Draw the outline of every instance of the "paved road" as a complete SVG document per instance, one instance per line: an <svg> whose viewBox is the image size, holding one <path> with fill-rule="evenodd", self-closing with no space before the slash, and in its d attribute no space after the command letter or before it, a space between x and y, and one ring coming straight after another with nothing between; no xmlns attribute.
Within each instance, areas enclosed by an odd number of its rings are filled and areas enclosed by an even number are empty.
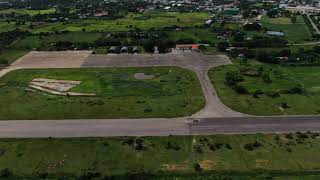
<svg viewBox="0 0 320 180"><path fill-rule="evenodd" d="M12 138L27 137L39 138L40 137L79 137L124 136L157 136L180 135L197 135L220 134L235 134L242 133L246 134L251 133L278 133L304 131L320 132L320 116L300 116L298 117L245 117L213 118L199 119L198 122L194 122L192 118L160 119L140 119L98 120L49 120L45 121L37 120L32 121L28 120L14 121L0 121L0 138L8 137Z"/></svg>
<svg viewBox="0 0 320 180"><path fill-rule="evenodd" d="M318 28L312 20L309 13L308 15L307 13L307 16L310 22L317 34L320 34L320 30Z"/></svg>

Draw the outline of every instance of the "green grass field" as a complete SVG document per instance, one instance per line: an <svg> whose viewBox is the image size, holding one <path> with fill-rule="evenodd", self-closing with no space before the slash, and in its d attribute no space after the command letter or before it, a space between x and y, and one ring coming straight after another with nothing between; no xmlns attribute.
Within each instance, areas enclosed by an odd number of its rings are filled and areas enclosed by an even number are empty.
<svg viewBox="0 0 320 180"><path fill-rule="evenodd" d="M304 22L302 16L297 16L297 21L294 23L291 22L290 18L283 17L275 18L269 18L265 16L264 16L262 20L263 27L267 28L268 30L277 31L281 31L285 33L285 37L289 42L290 43L300 43L308 41L311 41L312 37L310 32L308 28Z"/></svg>
<svg viewBox="0 0 320 180"><path fill-rule="evenodd" d="M10 49L2 49L4 50L0 51L0 59L4 59L8 61L9 63L9 64L15 61L16 60L29 52L28 50L24 50Z"/></svg>
<svg viewBox="0 0 320 180"><path fill-rule="evenodd" d="M102 33L78 32L68 32L70 33L57 34L46 36L41 36L37 35L27 36L23 38L18 40L9 47L12 49L25 49L30 50L34 48L44 50L49 47L50 44L53 43L61 41L68 41L74 43L86 42L91 43L98 39L102 36Z"/></svg>
<svg viewBox="0 0 320 180"><path fill-rule="evenodd" d="M51 14L56 12L56 9L55 8L51 8L49 9L41 10L37 10L21 9L10 9L0 10L0 14L13 14L11 13L19 14L23 14L33 16L39 14Z"/></svg>
<svg viewBox="0 0 320 180"><path fill-rule="evenodd" d="M320 67L284 67L273 65L262 64L257 62L255 62L250 65L239 66L239 64L224 66L216 68L210 70L209 75L214 84L220 98L224 104L237 111L250 114L261 115L308 114L320 114L320 79L319 77ZM249 94L239 94L231 88L225 84L225 77L227 72L234 71L246 70L248 75L244 75L244 81L239 83L249 91ZM271 76L272 83L265 83L261 77L251 76L251 74L257 73L259 67L263 67L265 73L267 73ZM297 84L302 84L305 89L304 94L294 94L286 93L289 89L295 86ZM257 98L252 96L256 90L260 90L264 93ZM281 109L281 103L287 103L290 108ZM279 92L280 97L273 97L269 95L275 92Z"/></svg>
<svg viewBox="0 0 320 180"><path fill-rule="evenodd" d="M214 42L212 43L216 43L220 41L216 38L217 34L217 33L212 32L212 30L208 29L202 29L196 28L198 29L188 29L180 31L172 31L168 32L169 36L172 40L176 41L180 39L191 39L195 40L196 43L200 43L200 41L205 41L203 40Z"/></svg>
<svg viewBox="0 0 320 180"><path fill-rule="evenodd" d="M320 159L317 155L320 144L319 138L314 134L308 134L278 135L271 134L267 135L236 135L157 137L129 138L131 137L104 138L44 139L0 139L0 170L7 168L15 177L52 177L82 177L89 174L96 174L96 178L100 179L106 176L114 176L119 177L131 174L141 174L140 178L152 173L155 177L176 176L185 179L193 179L197 177L211 177L222 177L236 179L264 179L268 177L285 177L291 179L299 179L304 177L311 179L319 177ZM201 172L196 172L194 165L199 163ZM254 148L249 150L248 146L252 147L255 142Z"/></svg>
<svg viewBox="0 0 320 180"><path fill-rule="evenodd" d="M174 67L161 67L157 68L109 68L87 69L56 69L20 70L9 73L0 79L0 107L0 119L64 119L69 118L73 119L90 118L116 118L169 117L187 116L200 110L204 106L205 102L199 82L195 74L191 71L185 69ZM71 90L75 92L94 93L98 95L94 97L71 97L50 95L26 90L30 81L35 78L46 78L68 80L79 80L83 82ZM154 79L144 80L137 80L132 77L137 72L155 75Z"/></svg>
<svg viewBox="0 0 320 180"><path fill-rule="evenodd" d="M158 13L144 14L130 14L122 18L113 20L93 19L84 20L72 22L67 24L59 23L49 23L36 26L33 31L34 33L47 32L52 32L56 30L63 31L63 30L74 31L82 31L83 27L88 31L127 31L136 27L145 30L152 28L156 28L156 29L175 25L180 26L191 26L200 25L204 24L210 14L204 13L180 13L172 12L162 13Z"/></svg>

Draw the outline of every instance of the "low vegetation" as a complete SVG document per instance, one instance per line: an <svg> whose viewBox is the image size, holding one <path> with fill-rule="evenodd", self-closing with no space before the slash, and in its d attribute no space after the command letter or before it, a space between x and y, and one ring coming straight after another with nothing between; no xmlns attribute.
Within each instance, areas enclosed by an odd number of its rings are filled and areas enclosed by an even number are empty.
<svg viewBox="0 0 320 180"><path fill-rule="evenodd" d="M186 136L152 137L85 138L65 139L48 138L44 139L0 139L0 178L14 177L19 178L77 178L83 179L104 178L144 177L148 179L157 179L166 177L166 179L185 178L194 179L194 178L233 179L233 177L246 179L257 178L284 178L295 179L319 176L319 158L317 154L320 147L319 134L315 133L297 133L287 134L247 135Z"/></svg>
<svg viewBox="0 0 320 180"><path fill-rule="evenodd" d="M124 117L129 118L174 117L190 115L198 111L203 107L205 103L200 84L195 73L181 68L173 67L158 67L156 68L109 68L87 69L52 69L49 71L45 69L21 70L15 71L8 74L1 78L0 83L0 107L0 119L60 119L73 118L77 119L82 118L120 118ZM68 97L51 95L28 89L29 82L36 78L45 78L63 80L78 80L83 82L69 91L73 92L90 93L98 94L94 97ZM143 73L153 75L154 79L137 80L132 76L136 73Z"/></svg>
<svg viewBox="0 0 320 180"><path fill-rule="evenodd" d="M293 66L286 66L263 64L252 60L246 63L242 63L236 62L235 64L216 68L210 70L209 75L214 84L220 98L226 105L237 111L238 111L250 114L260 115L311 114L320 114L319 103L320 98L319 91L319 67Z"/></svg>

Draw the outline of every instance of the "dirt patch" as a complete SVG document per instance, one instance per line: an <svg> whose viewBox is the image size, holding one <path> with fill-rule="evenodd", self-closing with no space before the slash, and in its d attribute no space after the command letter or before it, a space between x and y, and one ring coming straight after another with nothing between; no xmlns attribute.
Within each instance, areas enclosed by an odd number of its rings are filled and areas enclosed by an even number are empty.
<svg viewBox="0 0 320 180"><path fill-rule="evenodd" d="M56 95L73 96L93 96L96 94L88 93L83 93L71 92L67 92L67 91L80 84L81 84L81 81L63 80L48 79L42 78L35 78L37 79L33 79L29 84L29 87L41 91Z"/></svg>
<svg viewBox="0 0 320 180"><path fill-rule="evenodd" d="M256 159L255 163L256 161L256 167L259 168L264 168L269 165L270 161L269 160L261 159Z"/></svg>
<svg viewBox="0 0 320 180"><path fill-rule="evenodd" d="M205 170L213 170L216 165L217 164L213 161L209 160L204 160L199 163L202 169Z"/></svg>
<svg viewBox="0 0 320 180"><path fill-rule="evenodd" d="M188 169L188 166L185 164L163 164L162 169L166 171L184 171Z"/></svg>
<svg viewBox="0 0 320 180"><path fill-rule="evenodd" d="M37 86L52 90L64 92L69 90L74 87L80 84L82 82L80 81L61 80L50 79L40 78L36 78L38 79L34 79L30 82L30 86L31 85Z"/></svg>
<svg viewBox="0 0 320 180"><path fill-rule="evenodd" d="M147 80L155 78L154 77L154 75L147 75L144 73L135 73L134 76L135 79L140 80Z"/></svg>

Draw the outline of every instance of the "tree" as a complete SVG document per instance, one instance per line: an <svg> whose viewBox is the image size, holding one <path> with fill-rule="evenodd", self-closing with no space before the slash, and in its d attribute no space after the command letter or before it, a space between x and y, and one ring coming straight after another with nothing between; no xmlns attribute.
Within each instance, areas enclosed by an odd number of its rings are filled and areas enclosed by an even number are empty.
<svg viewBox="0 0 320 180"><path fill-rule="evenodd" d="M228 86L232 87L237 85L238 83L243 81L244 79L242 75L241 75L239 71L231 71L226 73L225 82Z"/></svg>
<svg viewBox="0 0 320 180"><path fill-rule="evenodd" d="M229 47L229 43L227 42L219 42L217 46L220 51L227 51L225 50Z"/></svg>
<svg viewBox="0 0 320 180"><path fill-rule="evenodd" d="M156 44L156 41L154 39L150 38L146 40L145 40L143 44L143 46L146 52L153 53L154 52L154 48Z"/></svg>

